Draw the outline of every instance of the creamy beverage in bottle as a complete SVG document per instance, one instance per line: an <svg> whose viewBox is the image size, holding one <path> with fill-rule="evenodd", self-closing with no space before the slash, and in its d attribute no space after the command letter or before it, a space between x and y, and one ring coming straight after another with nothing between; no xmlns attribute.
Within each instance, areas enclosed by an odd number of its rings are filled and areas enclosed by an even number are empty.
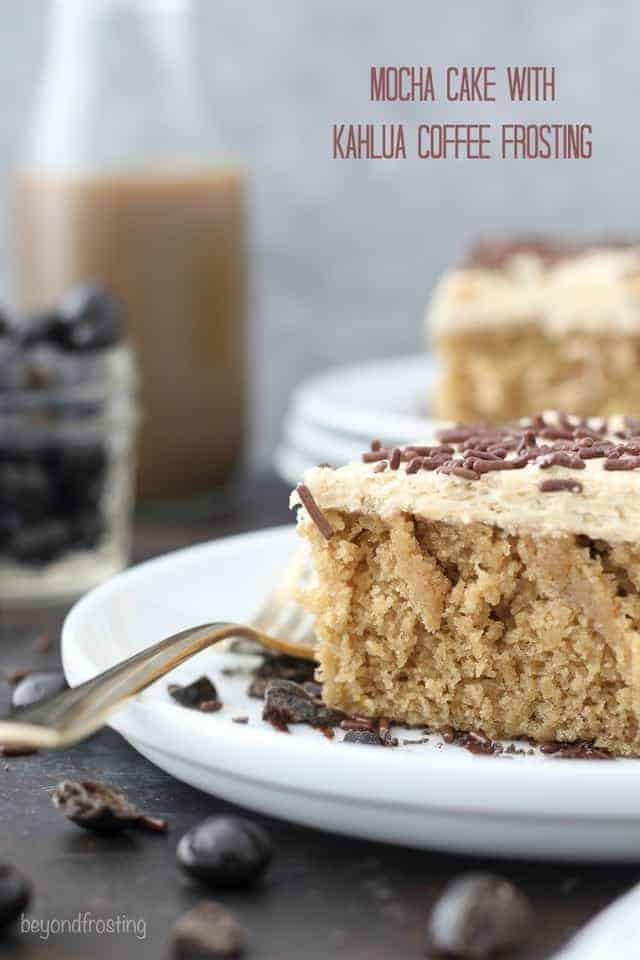
<svg viewBox="0 0 640 960"><path fill-rule="evenodd" d="M15 200L18 298L28 309L45 309L73 284L96 278L107 284L125 303L142 377L141 394L143 417L139 448L139 492L144 496L172 497L204 492L226 480L238 460L243 438L245 411L245 344L246 276L244 182L241 172L220 169L196 174L158 173L125 176L79 177L24 173L18 179Z"/></svg>
<svg viewBox="0 0 640 960"><path fill-rule="evenodd" d="M17 174L14 200L17 300L26 309L47 309L70 285L94 279L106 283L124 302L140 368L142 417L139 450L139 493L145 497L171 498L205 493L228 479L239 459L244 439L246 383L245 346L247 299L245 180L241 168L218 157L195 78L188 34L189 0L95 0L91 4L55 0L45 69L36 106L29 151Z"/></svg>

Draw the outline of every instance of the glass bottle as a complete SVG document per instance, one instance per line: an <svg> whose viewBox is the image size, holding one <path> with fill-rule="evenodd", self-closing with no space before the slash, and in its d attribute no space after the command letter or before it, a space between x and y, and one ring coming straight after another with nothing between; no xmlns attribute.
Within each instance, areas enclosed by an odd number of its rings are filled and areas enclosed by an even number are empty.
<svg viewBox="0 0 640 960"><path fill-rule="evenodd" d="M194 65L189 0L54 0L47 47L26 153L18 169L15 188L16 283L18 305L29 310L45 309L73 285L90 281L103 283L124 301L141 372L142 417L138 450L140 496L173 499L220 489L239 463L245 435L247 274L245 180L243 169L227 158L208 119Z"/></svg>

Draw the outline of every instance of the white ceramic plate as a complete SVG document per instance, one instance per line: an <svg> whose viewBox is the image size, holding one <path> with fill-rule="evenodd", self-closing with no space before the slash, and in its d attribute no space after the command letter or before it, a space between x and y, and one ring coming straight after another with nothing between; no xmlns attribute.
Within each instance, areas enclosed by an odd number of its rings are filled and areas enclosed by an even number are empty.
<svg viewBox="0 0 640 960"><path fill-rule="evenodd" d="M297 482L303 470L322 461L337 465L359 456L374 436L384 443L402 444L429 440L433 434L433 422L430 417L429 406L435 378L435 367L432 358L425 354L335 368L306 381L294 391L283 425L282 438L275 457L276 468L287 482Z"/></svg>
<svg viewBox="0 0 640 960"><path fill-rule="evenodd" d="M640 854L640 761L571 761L539 756L477 757L432 735L427 744L382 748L343 744L309 728L294 727L287 736L260 720L261 702L246 697L247 677L222 675L222 666L249 666L255 659L207 650L171 675L183 683L206 671L214 679L225 705L219 713L203 714L177 706L166 693L166 677L115 714L113 724L144 756L176 777L203 790L255 810L314 827L411 846L469 853L539 858L636 860ZM168 634L200 622L225 619L246 621L278 578L297 541L293 528L284 527L222 540L170 554L123 573L85 596L72 610L63 629L63 663L70 684L76 684ZM249 714L249 725L233 724L232 716Z"/></svg>

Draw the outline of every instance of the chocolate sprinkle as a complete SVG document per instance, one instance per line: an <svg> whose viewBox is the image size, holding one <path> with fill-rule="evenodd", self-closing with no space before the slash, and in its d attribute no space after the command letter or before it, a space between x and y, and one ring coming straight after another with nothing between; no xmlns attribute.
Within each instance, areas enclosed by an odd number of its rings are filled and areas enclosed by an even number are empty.
<svg viewBox="0 0 640 960"><path fill-rule="evenodd" d="M555 492L566 491L574 493L578 493L582 492L583 488L581 483L575 480L569 479L554 479L546 480L539 484L539 488L541 492Z"/></svg>
<svg viewBox="0 0 640 960"><path fill-rule="evenodd" d="M640 457L636 456L625 459L621 458L616 458L612 459L610 456L604 463L602 467L606 470L633 470L640 467Z"/></svg>
<svg viewBox="0 0 640 960"><path fill-rule="evenodd" d="M381 463L374 468L375 473L389 468L397 470L404 461L406 474L414 475L423 471L438 472L474 482L491 472L522 469L531 463L543 470L556 467L572 470L584 470L588 459L603 459L603 469L613 471L629 471L640 469L640 421L625 417L625 428L616 431L612 440L605 435L612 432L606 420L589 420L579 417L571 417L561 410L545 415L540 414L499 428L485 424L458 425L438 432L438 444L410 444L404 447L384 448L377 441L362 456L365 463ZM546 492L565 490L580 492L582 488L575 480L554 479L540 484L540 489Z"/></svg>
<svg viewBox="0 0 640 960"><path fill-rule="evenodd" d="M571 241L545 235L515 235L506 239L495 239L491 237L482 237L472 245L464 263L468 267L500 271L505 270L514 257L524 255L534 257L541 261L545 267L555 266L563 261L602 247L609 249L623 249L634 245L634 241L623 238L602 237L579 241Z"/></svg>
<svg viewBox="0 0 640 960"><path fill-rule="evenodd" d="M518 469L523 468L527 462L526 458L518 458L520 459L510 461L499 459L482 459L473 461L473 468L476 473L482 474L496 471Z"/></svg>
<svg viewBox="0 0 640 960"><path fill-rule="evenodd" d="M299 497L307 512L321 534L326 540L330 540L334 534L333 528L322 511L321 511L307 486L301 482L296 488Z"/></svg>
<svg viewBox="0 0 640 960"><path fill-rule="evenodd" d="M376 450L368 451L362 454L362 459L364 463L372 462L376 462L387 459L388 455L388 451L384 449L377 448Z"/></svg>
<svg viewBox="0 0 640 960"><path fill-rule="evenodd" d="M464 465L460 466L454 461L449 461L439 466L439 472L453 475L462 479L471 480L477 480L481 476L476 471L465 466Z"/></svg>
<svg viewBox="0 0 640 960"><path fill-rule="evenodd" d="M540 461L539 466L542 469L547 469L553 466L560 466L572 469L585 469L586 465L583 459L578 456L573 456L567 452L557 452L547 456Z"/></svg>

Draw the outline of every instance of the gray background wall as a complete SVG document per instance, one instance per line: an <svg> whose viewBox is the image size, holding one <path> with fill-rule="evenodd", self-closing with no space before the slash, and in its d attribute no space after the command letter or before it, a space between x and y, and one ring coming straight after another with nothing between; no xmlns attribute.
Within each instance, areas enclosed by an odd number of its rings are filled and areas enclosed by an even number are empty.
<svg viewBox="0 0 640 960"><path fill-rule="evenodd" d="M272 449L289 391L303 376L332 363L421 349L420 323L425 300L436 276L474 234L512 229L557 230L574 233L638 232L640 201L637 170L640 139L638 124L640 6L633 0L604 4L599 0L503 0L432 2L428 0L196 0L198 56L213 124L254 170L255 457L265 460ZM331 161L330 123L337 121L517 120L530 117L594 123L594 155L590 161L485 162ZM499 102L494 105L368 104L368 69L371 64L427 64L552 64L558 67L558 103L525 107ZM24 126L41 53L47 0L5 0L0 11L0 189L4 190ZM10 234L1 216L0 283L7 290Z"/></svg>

